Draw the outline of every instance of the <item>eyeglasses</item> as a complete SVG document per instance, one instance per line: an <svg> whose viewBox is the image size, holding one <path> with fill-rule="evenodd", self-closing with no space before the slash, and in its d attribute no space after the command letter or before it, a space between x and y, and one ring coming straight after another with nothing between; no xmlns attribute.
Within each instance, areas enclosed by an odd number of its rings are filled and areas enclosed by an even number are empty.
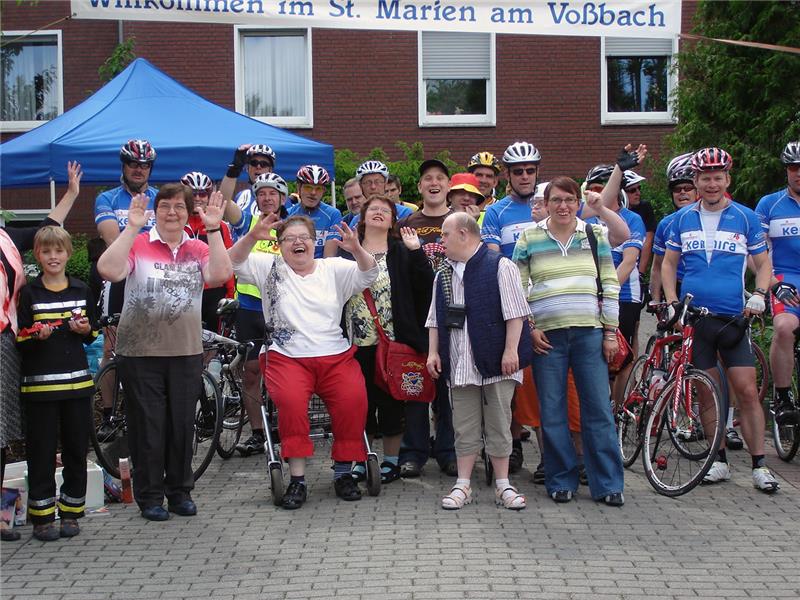
<svg viewBox="0 0 800 600"><path fill-rule="evenodd" d="M639 186L633 186L635 187L626 188L625 191L629 193L637 193L641 191L641 187Z"/></svg>
<svg viewBox="0 0 800 600"><path fill-rule="evenodd" d="M254 159L249 161L250 166L254 167L263 168L271 167L272 165L271 161L259 160Z"/></svg>
<svg viewBox="0 0 800 600"><path fill-rule="evenodd" d="M528 168L515 168L511 170L511 173L516 176L522 176L523 174L532 175L537 173L537 167L530 167Z"/></svg>
<svg viewBox="0 0 800 600"><path fill-rule="evenodd" d="M548 203L556 206L561 204L565 204L569 206L573 206L578 203L578 199L576 197L572 197L558 198L552 197L548 199Z"/></svg>
<svg viewBox="0 0 800 600"><path fill-rule="evenodd" d="M171 204L160 203L157 208L157 211L167 214L172 211L175 211L176 213L187 212L187 207L183 204L169 205Z"/></svg>
<svg viewBox="0 0 800 600"><path fill-rule="evenodd" d="M132 161L129 161L125 163L129 168L133 169L137 168L143 170L150 170L153 163Z"/></svg>
<svg viewBox="0 0 800 600"><path fill-rule="evenodd" d="M691 192L695 190L694 186L690 184L686 184L684 185L679 185L672 188L672 193L686 193Z"/></svg>
<svg viewBox="0 0 800 600"><path fill-rule="evenodd" d="M372 206L372 205L368 207L367 212L379 213L383 214L387 214L391 215L393 211L389 208L378 206Z"/></svg>
<svg viewBox="0 0 800 600"><path fill-rule="evenodd" d="M209 192L205 190L193 190L193 193L192 191L194 197L209 197Z"/></svg>
<svg viewBox="0 0 800 600"><path fill-rule="evenodd" d="M283 237L280 241L282 243L284 242L293 243L299 240L299 241L306 242L311 240L313 238L308 234L301 234L299 235L287 235Z"/></svg>

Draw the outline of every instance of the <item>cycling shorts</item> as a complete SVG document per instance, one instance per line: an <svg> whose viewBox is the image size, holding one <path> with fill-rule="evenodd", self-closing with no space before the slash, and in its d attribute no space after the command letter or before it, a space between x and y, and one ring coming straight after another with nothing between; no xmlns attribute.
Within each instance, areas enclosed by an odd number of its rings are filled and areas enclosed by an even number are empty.
<svg viewBox="0 0 800 600"><path fill-rule="evenodd" d="M720 333L726 326L725 321L711 317L703 317L696 323L692 350L692 363L697 369L708 370L716 367L718 353L724 368L739 367L755 367L755 359L749 329L734 346L726 347L721 346L719 342Z"/></svg>
<svg viewBox="0 0 800 600"><path fill-rule="evenodd" d="M253 311L240 308L237 310L235 324L237 341L244 343L250 341L254 342L253 347L249 349L246 360L251 361L257 360L265 334L265 321L262 311Z"/></svg>
<svg viewBox="0 0 800 600"><path fill-rule="evenodd" d="M771 295L771 308L773 316L776 316L783 313L792 314L800 320L800 307L793 307L787 306L775 298L774 295ZM784 281L793 284L800 291L800 275L790 274L776 274L776 278L780 281Z"/></svg>

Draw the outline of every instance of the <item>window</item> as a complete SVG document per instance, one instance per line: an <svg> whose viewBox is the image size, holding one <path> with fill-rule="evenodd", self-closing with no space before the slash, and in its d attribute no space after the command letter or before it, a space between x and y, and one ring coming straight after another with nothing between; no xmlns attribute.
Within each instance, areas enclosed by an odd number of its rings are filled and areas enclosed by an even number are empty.
<svg viewBox="0 0 800 600"><path fill-rule="evenodd" d="M235 28L236 41L235 46L236 94L236 111L273 125L288 127L313 127L312 111L311 58L311 30L258 30L242 26Z"/></svg>
<svg viewBox="0 0 800 600"><path fill-rule="evenodd" d="M450 32L420 32L418 37L419 71L419 126L470 126L483 125L490 126L495 124L495 34Z"/></svg>
<svg viewBox="0 0 800 600"><path fill-rule="evenodd" d="M672 113L670 103L670 95L675 86L676 76L672 69L672 56L676 49L672 39L613 38L602 38L601 89L602 124L625 123L672 123Z"/></svg>
<svg viewBox="0 0 800 600"><path fill-rule="evenodd" d="M63 111L63 95L61 37L61 31L43 31L34 33L23 31L3 31L2 36L2 47L0 51L2 70L2 87L0 91L0 119L4 131L26 131L60 115Z"/></svg>

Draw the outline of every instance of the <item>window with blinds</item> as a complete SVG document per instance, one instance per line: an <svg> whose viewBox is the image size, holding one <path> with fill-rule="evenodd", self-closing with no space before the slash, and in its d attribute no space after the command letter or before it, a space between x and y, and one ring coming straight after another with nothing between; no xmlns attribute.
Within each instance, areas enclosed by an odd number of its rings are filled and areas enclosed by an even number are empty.
<svg viewBox="0 0 800 600"><path fill-rule="evenodd" d="M418 37L419 57L419 109L421 126L451 125L494 125L494 35L485 33L459 32L421 32Z"/></svg>
<svg viewBox="0 0 800 600"><path fill-rule="evenodd" d="M601 84L603 88L601 95L602 123L672 122L670 96L676 81L672 68L672 57L675 50L675 40L668 38L602 38Z"/></svg>

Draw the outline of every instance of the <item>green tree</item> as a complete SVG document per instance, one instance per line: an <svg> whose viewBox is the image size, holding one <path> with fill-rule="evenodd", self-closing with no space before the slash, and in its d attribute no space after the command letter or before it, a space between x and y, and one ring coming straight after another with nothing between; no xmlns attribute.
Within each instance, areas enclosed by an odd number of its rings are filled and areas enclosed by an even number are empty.
<svg viewBox="0 0 800 600"><path fill-rule="evenodd" d="M734 159L732 193L738 201L753 205L762 195L786 185L785 171L779 161L780 152L788 141L800 139L800 55L783 52L738 46L709 41L700 41L687 47L677 56L680 82L674 97L678 125L669 140L675 154L709 146L719 146L730 152ZM698 3L692 32L704 37L758 42L800 48L800 2L719 2L704 0Z"/></svg>
<svg viewBox="0 0 800 600"><path fill-rule="evenodd" d="M135 36L129 36L124 42L117 44L111 54L98 69L98 74L102 82L106 83L110 81L120 73L136 58L135 49Z"/></svg>

